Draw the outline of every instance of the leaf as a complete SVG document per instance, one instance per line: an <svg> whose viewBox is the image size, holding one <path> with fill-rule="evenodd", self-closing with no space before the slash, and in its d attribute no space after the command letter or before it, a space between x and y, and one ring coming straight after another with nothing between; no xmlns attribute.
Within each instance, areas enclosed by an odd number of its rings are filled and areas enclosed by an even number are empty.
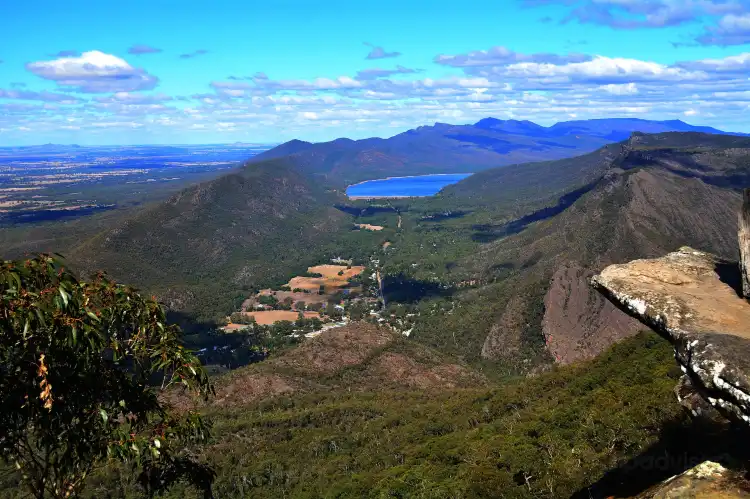
<svg viewBox="0 0 750 499"><path fill-rule="evenodd" d="M100 408L99 411L102 418L105 424L107 423L108 419L108 415L106 411L104 409Z"/></svg>
<svg viewBox="0 0 750 499"><path fill-rule="evenodd" d="M11 276L14 280L16 284L16 294L20 293L21 287L21 281L19 275L14 272L10 274Z"/></svg>
<svg viewBox="0 0 750 499"><path fill-rule="evenodd" d="M58 290L61 297L65 306L67 307L69 299L69 295L66 293L61 285Z"/></svg>
<svg viewBox="0 0 750 499"><path fill-rule="evenodd" d="M35 313L39 322L40 327L44 327L46 326L46 322L44 316L42 312L39 308L35 307L34 310Z"/></svg>

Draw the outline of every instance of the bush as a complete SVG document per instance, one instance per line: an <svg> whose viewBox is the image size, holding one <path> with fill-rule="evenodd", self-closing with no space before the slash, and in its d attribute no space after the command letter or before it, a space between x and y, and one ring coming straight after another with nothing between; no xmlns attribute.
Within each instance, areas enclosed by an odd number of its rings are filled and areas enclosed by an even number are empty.
<svg viewBox="0 0 750 499"><path fill-rule="evenodd" d="M53 257L43 255L26 261L4 261L0 267L0 404L5 417L0 417L0 456L20 470L22 482L34 497L69 497L79 493L89 472L109 460L126 462L142 470L141 483L149 492L163 489L181 478L187 478L208 491L214 474L207 466L195 462L185 450L187 442L204 440L208 428L197 415L189 413L183 416L171 412L151 384L158 379L162 387L183 386L207 396L211 389L199 360L180 346L180 328L166 323L164 310L157 302L143 297L132 288L118 285L101 273L91 282L80 282Z"/></svg>

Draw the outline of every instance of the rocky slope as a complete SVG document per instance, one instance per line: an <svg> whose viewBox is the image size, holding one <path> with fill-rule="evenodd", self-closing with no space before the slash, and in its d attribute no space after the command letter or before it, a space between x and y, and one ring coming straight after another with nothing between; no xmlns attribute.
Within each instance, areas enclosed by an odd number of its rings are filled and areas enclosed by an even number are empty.
<svg viewBox="0 0 750 499"><path fill-rule="evenodd" d="M493 318L480 352L485 359L504 359L527 346L544 345L558 362L568 363L596 355L613 342L636 332L641 326L617 310L586 285L589 277L608 265L637 258L657 257L684 244L736 260L737 211L742 198L735 189L750 184L750 142L748 138L682 133L647 136L637 134L624 143L608 147L581 158L493 170L478 175L483 186L478 197L467 185L478 182L474 177L445 191L450 198L476 207L495 199L498 207L491 222L477 229L495 240L456 266L455 274L462 279L474 279L481 283L478 289L465 293L465 300L485 299ZM524 183L524 179L536 179L529 188L536 193L527 199L554 199L545 208L514 200L526 194L513 192L513 187ZM521 346L506 349L505 344ZM514 227L508 236L507 227Z"/></svg>
<svg viewBox="0 0 750 499"><path fill-rule="evenodd" d="M217 382L217 394L212 404L220 406L234 406L294 393L299 394L313 391L346 390L379 390L391 388L407 388L423 390L440 390L467 387L480 388L488 383L483 376L464 365L455 362L430 349L409 341L385 328L366 323L353 323L346 326L329 330L293 349L261 363L242 368L227 375Z"/></svg>

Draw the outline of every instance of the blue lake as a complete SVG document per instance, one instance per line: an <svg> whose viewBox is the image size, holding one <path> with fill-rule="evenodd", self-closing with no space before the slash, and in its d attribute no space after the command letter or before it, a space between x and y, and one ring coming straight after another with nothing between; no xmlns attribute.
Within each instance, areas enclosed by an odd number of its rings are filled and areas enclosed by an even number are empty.
<svg viewBox="0 0 750 499"><path fill-rule="evenodd" d="M349 186L345 193L350 197L367 197L371 198L382 197L400 197L431 196L437 193L444 187L458 182L472 174L438 174L430 175L403 177L395 177L368 181Z"/></svg>

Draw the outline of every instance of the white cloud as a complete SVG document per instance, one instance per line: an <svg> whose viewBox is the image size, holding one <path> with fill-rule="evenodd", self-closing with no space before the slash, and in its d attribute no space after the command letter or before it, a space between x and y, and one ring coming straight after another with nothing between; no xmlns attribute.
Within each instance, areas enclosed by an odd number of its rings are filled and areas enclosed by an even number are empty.
<svg viewBox="0 0 750 499"><path fill-rule="evenodd" d="M700 79L701 75L697 73L692 73L682 68L672 67L652 62L623 58L613 58L602 56L597 56L589 61L558 65L547 63L538 63L528 62L511 64L504 67L502 72L509 76L542 79L559 78L563 81L602 82L625 82L651 80L660 81L678 81L696 79Z"/></svg>
<svg viewBox="0 0 750 499"><path fill-rule="evenodd" d="M159 80L141 69L134 68L124 60L118 57L98 51L88 51L79 56L63 57L49 61L32 62L26 65L27 69L39 77L57 82L59 86L71 88L80 92L91 93L126 92L153 89Z"/></svg>
<svg viewBox="0 0 750 499"><path fill-rule="evenodd" d="M638 93L638 88L635 83L631 82L626 84L609 84L601 86L598 88L604 91L614 95L633 95Z"/></svg>

